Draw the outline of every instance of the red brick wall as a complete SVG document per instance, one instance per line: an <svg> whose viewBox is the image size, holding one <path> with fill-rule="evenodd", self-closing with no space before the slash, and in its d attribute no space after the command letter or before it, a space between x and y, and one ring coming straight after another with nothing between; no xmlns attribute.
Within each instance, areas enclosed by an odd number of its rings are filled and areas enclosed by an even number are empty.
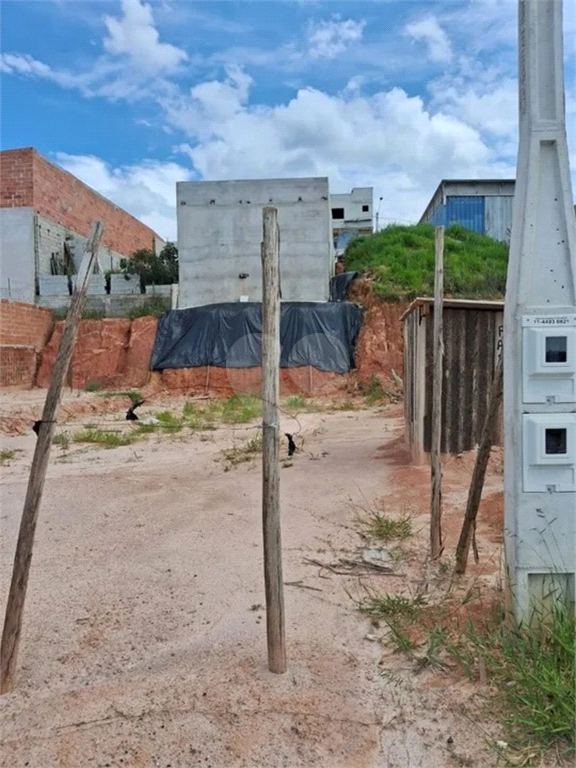
<svg viewBox="0 0 576 768"><path fill-rule="evenodd" d="M0 153L0 207L33 207L33 149L28 149L8 150Z"/></svg>
<svg viewBox="0 0 576 768"><path fill-rule="evenodd" d="M0 207L33 207L37 213L83 236L88 236L92 222L99 218L107 225L101 244L123 255L130 256L136 249L153 248L156 235L154 231L126 212L104 198L71 174L50 162L31 148L0 152Z"/></svg>
<svg viewBox="0 0 576 768"><path fill-rule="evenodd" d="M0 387L13 386L24 386L29 388L33 387L36 370L38 354L33 347L19 346L0 346Z"/></svg>
<svg viewBox="0 0 576 768"><path fill-rule="evenodd" d="M43 349L52 330L53 323L51 310L46 308L24 303L6 300L0 300L0 345L5 346L25 346L30 347L39 352Z"/></svg>

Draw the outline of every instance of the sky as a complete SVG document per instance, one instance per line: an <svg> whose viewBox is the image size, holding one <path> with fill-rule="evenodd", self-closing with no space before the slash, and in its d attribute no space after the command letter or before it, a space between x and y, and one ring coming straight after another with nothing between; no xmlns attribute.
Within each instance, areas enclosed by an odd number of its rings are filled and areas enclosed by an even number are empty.
<svg viewBox="0 0 576 768"><path fill-rule="evenodd" d="M169 239L176 239L175 188L176 181L317 176L329 176L331 192L349 192L354 186L373 186L381 227L392 222L417 222L442 178L514 178L517 147L517 4L515 0L294 1L142 0L6 0L2 4L0 65L2 72L2 149L32 146ZM568 136L572 170L576 167L575 0L564 0L564 48Z"/></svg>

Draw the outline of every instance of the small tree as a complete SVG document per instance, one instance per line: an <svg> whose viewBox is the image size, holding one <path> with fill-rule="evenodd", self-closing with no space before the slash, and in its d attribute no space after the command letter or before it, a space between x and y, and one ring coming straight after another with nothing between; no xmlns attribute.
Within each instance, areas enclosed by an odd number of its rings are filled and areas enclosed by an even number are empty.
<svg viewBox="0 0 576 768"><path fill-rule="evenodd" d="M149 249L140 249L134 252L130 259L121 259L120 268L127 274L139 274L141 287L144 292L146 285L164 285L178 282L178 251L176 245L168 241L158 256Z"/></svg>

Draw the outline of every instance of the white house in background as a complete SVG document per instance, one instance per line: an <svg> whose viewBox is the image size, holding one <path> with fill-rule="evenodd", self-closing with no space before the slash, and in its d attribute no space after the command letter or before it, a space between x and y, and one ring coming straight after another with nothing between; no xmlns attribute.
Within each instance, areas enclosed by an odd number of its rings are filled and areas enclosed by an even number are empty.
<svg viewBox="0 0 576 768"><path fill-rule="evenodd" d="M355 237L370 235L373 231L374 212L372 187L360 187L352 189L351 193L330 194L332 232L335 251L337 257L343 253L349 241Z"/></svg>

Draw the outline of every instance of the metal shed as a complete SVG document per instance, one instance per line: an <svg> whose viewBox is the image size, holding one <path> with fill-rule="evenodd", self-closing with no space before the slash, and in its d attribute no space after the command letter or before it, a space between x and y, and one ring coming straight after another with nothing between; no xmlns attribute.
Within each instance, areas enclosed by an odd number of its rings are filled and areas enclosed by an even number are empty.
<svg viewBox="0 0 576 768"><path fill-rule="evenodd" d="M485 301L445 299L443 316L444 348L441 449L443 453L456 454L472 449L479 441L486 413L488 397L496 360L502 345L504 303L500 301ZM424 464L431 447L432 377L433 365L433 298L416 298L401 317L404 324L404 403L406 436L414 461Z"/></svg>

